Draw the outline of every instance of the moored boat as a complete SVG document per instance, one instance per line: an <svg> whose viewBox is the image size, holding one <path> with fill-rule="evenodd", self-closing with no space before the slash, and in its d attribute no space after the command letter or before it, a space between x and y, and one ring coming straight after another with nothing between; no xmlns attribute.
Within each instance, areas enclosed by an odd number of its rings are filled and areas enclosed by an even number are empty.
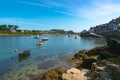
<svg viewBox="0 0 120 80"><path fill-rule="evenodd" d="M44 42L40 41L36 44L41 45L43 45L43 43Z"/></svg>
<svg viewBox="0 0 120 80"><path fill-rule="evenodd" d="M34 35L34 39L39 39L39 35L35 36Z"/></svg>
<svg viewBox="0 0 120 80"><path fill-rule="evenodd" d="M46 38L43 38L42 41L48 41L50 39Z"/></svg>

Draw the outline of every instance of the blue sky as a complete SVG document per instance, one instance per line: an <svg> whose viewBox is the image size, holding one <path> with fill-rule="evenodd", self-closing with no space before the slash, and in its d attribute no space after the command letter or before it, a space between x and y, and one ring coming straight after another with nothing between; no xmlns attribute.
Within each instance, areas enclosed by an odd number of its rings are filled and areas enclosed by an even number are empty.
<svg viewBox="0 0 120 80"><path fill-rule="evenodd" d="M85 29L89 30L89 27L108 22L112 19L116 18L120 16L120 0L0 0L0 24L12 24L19 25L20 27L20 29L37 29L41 30L58 29L71 30L79 32Z"/></svg>

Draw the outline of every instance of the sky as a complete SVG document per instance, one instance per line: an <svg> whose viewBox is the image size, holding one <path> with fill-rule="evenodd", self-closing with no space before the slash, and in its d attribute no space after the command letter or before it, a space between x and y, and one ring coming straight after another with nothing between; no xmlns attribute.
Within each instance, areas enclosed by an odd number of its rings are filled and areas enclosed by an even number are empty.
<svg viewBox="0 0 120 80"><path fill-rule="evenodd" d="M80 32L85 29L87 30L91 27L93 27L96 25L103 24L108 22L111 20L116 18L120 16L120 0L0 0L0 24L11 24L20 26L20 29L37 30L44 30L57 29L72 30L76 32Z"/></svg>

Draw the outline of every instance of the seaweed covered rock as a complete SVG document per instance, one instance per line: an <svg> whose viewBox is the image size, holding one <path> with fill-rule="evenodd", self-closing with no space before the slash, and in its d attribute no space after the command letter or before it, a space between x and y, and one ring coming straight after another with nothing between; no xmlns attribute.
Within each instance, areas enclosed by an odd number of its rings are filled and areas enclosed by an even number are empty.
<svg viewBox="0 0 120 80"><path fill-rule="evenodd" d="M90 58L86 58L80 66L85 68L90 69L92 64L92 63L97 61L97 58L95 57L88 57Z"/></svg>
<svg viewBox="0 0 120 80"><path fill-rule="evenodd" d="M106 71L105 68L106 68L105 65L104 61L100 61L102 62L97 62L92 64L91 69L91 80L107 80L111 79L109 75Z"/></svg>
<svg viewBox="0 0 120 80"><path fill-rule="evenodd" d="M91 80L119 80L120 78L120 66L112 63L108 61L104 60L100 61L96 61L98 62L92 64L91 69Z"/></svg>
<svg viewBox="0 0 120 80"><path fill-rule="evenodd" d="M113 63L116 64L120 65L120 54L118 57L114 58L109 58L108 60Z"/></svg>
<svg viewBox="0 0 120 80"><path fill-rule="evenodd" d="M113 80L120 80L120 66L115 64L109 64L106 66L106 70L112 79Z"/></svg>
<svg viewBox="0 0 120 80"><path fill-rule="evenodd" d="M52 69L48 71L43 74L40 80L62 80L62 73L64 73L64 70L63 70L59 68L55 68L57 69Z"/></svg>
<svg viewBox="0 0 120 80"><path fill-rule="evenodd" d="M75 58L84 60L87 56L88 52L89 51L83 50L80 51L74 55Z"/></svg>
<svg viewBox="0 0 120 80"><path fill-rule="evenodd" d="M103 59L107 59L113 57L117 57L117 55L112 52L108 50L109 48L105 46L101 47L97 47L92 49L88 51L88 56L94 56L92 55L97 56L98 56L98 59L102 60Z"/></svg>
<svg viewBox="0 0 120 80"><path fill-rule="evenodd" d="M106 39L107 44L109 51L113 52L117 54L119 54L120 52L120 45L117 41L110 39Z"/></svg>

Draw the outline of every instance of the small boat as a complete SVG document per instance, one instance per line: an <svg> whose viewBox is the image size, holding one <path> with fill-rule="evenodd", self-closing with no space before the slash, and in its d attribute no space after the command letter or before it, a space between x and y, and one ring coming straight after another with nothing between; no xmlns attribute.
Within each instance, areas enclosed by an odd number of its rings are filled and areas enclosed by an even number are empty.
<svg viewBox="0 0 120 80"><path fill-rule="evenodd" d="M46 38L43 38L42 41L48 41L50 39Z"/></svg>
<svg viewBox="0 0 120 80"><path fill-rule="evenodd" d="M36 44L41 45L43 45L43 43L44 42L40 41Z"/></svg>
<svg viewBox="0 0 120 80"><path fill-rule="evenodd" d="M39 39L39 35L35 36L34 35L34 39Z"/></svg>

